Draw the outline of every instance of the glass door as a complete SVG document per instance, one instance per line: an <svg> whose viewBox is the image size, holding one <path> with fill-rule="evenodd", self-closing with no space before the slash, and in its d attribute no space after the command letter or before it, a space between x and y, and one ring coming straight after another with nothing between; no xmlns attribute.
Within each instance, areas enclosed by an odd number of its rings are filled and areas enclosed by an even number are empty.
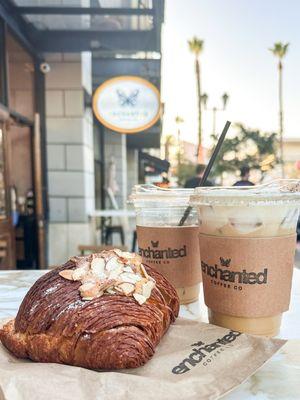
<svg viewBox="0 0 300 400"><path fill-rule="evenodd" d="M11 269L15 267L15 240L13 227L11 215L11 211L9 199L8 186L8 172L6 166L6 162L5 158L6 154L6 145L7 147L6 137L5 124L0 122L0 269Z"/></svg>
<svg viewBox="0 0 300 400"><path fill-rule="evenodd" d="M18 122L14 120L10 120L6 138L7 143L6 150L6 158L5 163L8 170L8 183L10 198L10 206L13 226L15 237L15 248L16 266L21 269L28 268L37 268L38 264L38 248L35 187L34 176L34 157L33 130L31 126Z"/></svg>

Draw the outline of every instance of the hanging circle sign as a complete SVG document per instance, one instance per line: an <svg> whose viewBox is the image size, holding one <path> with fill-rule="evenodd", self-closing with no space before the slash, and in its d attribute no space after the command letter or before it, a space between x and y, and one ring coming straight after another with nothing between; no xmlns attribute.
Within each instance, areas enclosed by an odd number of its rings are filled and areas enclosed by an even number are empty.
<svg viewBox="0 0 300 400"><path fill-rule="evenodd" d="M96 117L102 124L108 128L121 133L129 133L131 134L143 131L155 124L159 118L160 114L160 97L158 89L150 82L142 78L135 76L119 76L106 81L97 88L93 97L93 110Z"/></svg>

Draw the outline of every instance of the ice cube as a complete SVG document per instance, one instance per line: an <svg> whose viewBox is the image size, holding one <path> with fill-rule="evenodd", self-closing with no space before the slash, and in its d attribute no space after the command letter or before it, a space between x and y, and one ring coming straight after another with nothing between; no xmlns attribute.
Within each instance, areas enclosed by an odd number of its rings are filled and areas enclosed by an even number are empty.
<svg viewBox="0 0 300 400"><path fill-rule="evenodd" d="M259 219L243 219L245 220L238 218L229 218L229 222L231 227L241 234L249 234L256 231L261 228L262 228L263 224L263 222Z"/></svg>
<svg viewBox="0 0 300 400"><path fill-rule="evenodd" d="M227 215L227 211L225 207L202 206L199 210L199 220L200 230L203 232L210 233L214 233L220 229L220 228L228 223Z"/></svg>

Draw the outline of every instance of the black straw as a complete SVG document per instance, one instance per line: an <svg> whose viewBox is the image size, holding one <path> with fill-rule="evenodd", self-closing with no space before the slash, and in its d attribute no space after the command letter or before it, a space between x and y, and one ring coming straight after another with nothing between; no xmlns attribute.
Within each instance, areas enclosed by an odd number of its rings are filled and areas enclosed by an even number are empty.
<svg viewBox="0 0 300 400"><path fill-rule="evenodd" d="M205 186L206 181L217 157L226 135L231 123L230 121L226 121L226 123L221 134L215 147L212 155L206 167L201 180L199 187L201 187ZM190 213L193 207L189 206L188 206L185 211L179 223L179 226L183 226Z"/></svg>

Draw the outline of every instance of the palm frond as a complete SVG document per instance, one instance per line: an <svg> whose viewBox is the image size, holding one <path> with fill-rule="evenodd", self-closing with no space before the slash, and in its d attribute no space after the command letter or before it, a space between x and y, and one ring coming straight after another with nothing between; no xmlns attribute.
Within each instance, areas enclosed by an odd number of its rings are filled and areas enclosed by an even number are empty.
<svg viewBox="0 0 300 400"><path fill-rule="evenodd" d="M197 56L203 51L204 43L204 41L203 40L198 38L195 36L190 40L188 40L188 45L191 52Z"/></svg>
<svg viewBox="0 0 300 400"><path fill-rule="evenodd" d="M269 48L269 49L273 54L275 56L281 59L285 56L288 50L289 44L289 43L284 44L281 42L275 42L273 48Z"/></svg>

